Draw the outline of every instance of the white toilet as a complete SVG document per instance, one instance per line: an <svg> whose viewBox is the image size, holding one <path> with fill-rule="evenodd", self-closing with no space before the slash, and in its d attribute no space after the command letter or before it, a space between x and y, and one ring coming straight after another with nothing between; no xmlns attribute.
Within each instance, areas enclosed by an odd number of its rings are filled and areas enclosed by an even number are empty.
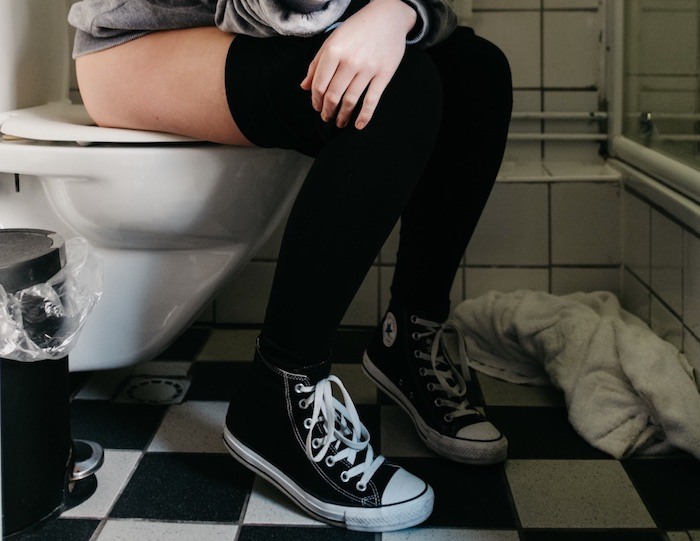
<svg viewBox="0 0 700 541"><path fill-rule="evenodd" d="M70 355L70 371L107 369L131 365L154 357L188 326L216 292L219 286L250 260L288 211L312 160L293 151L239 148L212 144L160 133L94 127L83 107L68 102L70 60L66 3L62 0L0 0L0 166L0 228L41 228L56 231L66 239L78 236L86 238L104 260L104 293Z"/></svg>

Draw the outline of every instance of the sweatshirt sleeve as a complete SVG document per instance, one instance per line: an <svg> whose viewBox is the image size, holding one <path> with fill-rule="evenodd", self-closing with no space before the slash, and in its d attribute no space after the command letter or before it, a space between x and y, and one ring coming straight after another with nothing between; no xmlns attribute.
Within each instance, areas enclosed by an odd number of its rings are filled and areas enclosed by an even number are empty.
<svg viewBox="0 0 700 541"><path fill-rule="evenodd" d="M409 33L407 39L407 44L415 44L422 48L427 48L441 41L451 34L457 25L457 16L452 6L452 0L402 0L415 9L418 17L415 28Z"/></svg>

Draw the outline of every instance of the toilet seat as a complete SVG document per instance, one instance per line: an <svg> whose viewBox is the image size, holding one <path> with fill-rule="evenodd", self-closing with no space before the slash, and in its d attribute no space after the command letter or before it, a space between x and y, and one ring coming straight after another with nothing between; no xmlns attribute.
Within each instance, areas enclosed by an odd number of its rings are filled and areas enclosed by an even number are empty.
<svg viewBox="0 0 700 541"><path fill-rule="evenodd" d="M202 142L200 140L184 136L159 132L101 127L96 126L83 106L64 101L48 103L44 105L0 114L0 132L9 139L21 139L37 141L64 142L73 142L83 145L98 143L137 144L165 144Z"/></svg>

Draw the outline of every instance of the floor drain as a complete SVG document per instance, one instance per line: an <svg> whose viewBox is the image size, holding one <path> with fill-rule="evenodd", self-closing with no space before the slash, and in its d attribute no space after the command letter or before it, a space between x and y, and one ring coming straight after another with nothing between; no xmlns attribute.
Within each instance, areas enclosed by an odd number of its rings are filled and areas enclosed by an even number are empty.
<svg viewBox="0 0 700 541"><path fill-rule="evenodd" d="M182 402L187 391L191 383L189 379L168 377L148 376L135 376L130 379L117 399L118 402L165 405L170 404L178 404Z"/></svg>

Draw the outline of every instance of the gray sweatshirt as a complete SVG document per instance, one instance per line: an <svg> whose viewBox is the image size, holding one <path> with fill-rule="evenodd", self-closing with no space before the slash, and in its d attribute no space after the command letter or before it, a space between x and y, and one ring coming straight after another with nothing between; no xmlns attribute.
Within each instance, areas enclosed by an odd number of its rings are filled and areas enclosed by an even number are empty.
<svg viewBox="0 0 700 541"><path fill-rule="evenodd" d="M283 35L310 36L325 31L345 12L351 0L224 0L83 0L73 5L69 13L68 22L76 28L73 58L127 42L154 31L203 26L216 26L224 31L260 37ZM418 15L418 22L408 37L407 43L428 47L447 37L456 28L457 18L452 8L452 0L403 0L414 8Z"/></svg>

